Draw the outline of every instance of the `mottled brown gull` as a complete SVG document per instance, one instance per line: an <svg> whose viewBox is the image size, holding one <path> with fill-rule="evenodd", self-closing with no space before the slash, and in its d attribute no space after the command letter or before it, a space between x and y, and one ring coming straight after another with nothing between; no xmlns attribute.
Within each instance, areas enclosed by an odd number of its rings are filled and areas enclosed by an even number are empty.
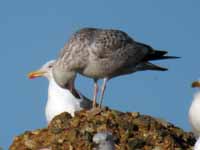
<svg viewBox="0 0 200 150"><path fill-rule="evenodd" d="M120 30L106 29L88 28L84 28L76 32L72 36L66 44L61 52L61 54L53 68L53 73L55 80L61 87L72 85L77 73L79 73L83 75L94 79L94 89L93 106L96 106L96 101L98 90L98 85L97 83L98 79L104 79L103 81L100 98L100 108L102 103L107 81L112 78L118 76L132 73L137 71L150 70L166 71L167 69L153 64L148 61L155 60L173 58L178 58L171 56L164 56L168 53L165 51L159 51L154 49L148 45L138 42L132 39L128 34Z"/></svg>

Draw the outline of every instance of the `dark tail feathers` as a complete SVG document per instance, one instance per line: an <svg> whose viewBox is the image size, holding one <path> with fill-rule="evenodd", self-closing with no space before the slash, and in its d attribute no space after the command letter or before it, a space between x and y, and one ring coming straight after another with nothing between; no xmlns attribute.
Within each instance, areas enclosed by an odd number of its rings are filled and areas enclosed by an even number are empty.
<svg viewBox="0 0 200 150"><path fill-rule="evenodd" d="M137 67L137 69L141 71L145 70L149 70L162 71L166 71L169 69L162 67L161 67L157 65L153 64L149 62L143 62L145 63L140 63Z"/></svg>
<svg viewBox="0 0 200 150"><path fill-rule="evenodd" d="M153 51L149 51L151 52L142 60L147 61L155 60L166 59L176 59L181 57L171 56L163 56L168 53L166 52L168 51L151 50Z"/></svg>
<svg viewBox="0 0 200 150"><path fill-rule="evenodd" d="M161 67L157 65L150 63L146 63L146 67L150 70L163 71L167 71L169 69L162 67Z"/></svg>

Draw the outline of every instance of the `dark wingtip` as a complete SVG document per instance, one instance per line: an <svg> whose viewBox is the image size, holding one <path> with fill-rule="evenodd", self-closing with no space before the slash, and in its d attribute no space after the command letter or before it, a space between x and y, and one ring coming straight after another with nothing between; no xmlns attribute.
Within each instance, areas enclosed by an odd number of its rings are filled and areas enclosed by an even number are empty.
<svg viewBox="0 0 200 150"><path fill-rule="evenodd" d="M148 60L152 61L156 60L169 59L180 59L182 57L172 56L160 56L162 57L155 58L151 58Z"/></svg>
<svg viewBox="0 0 200 150"><path fill-rule="evenodd" d="M180 59L182 57L174 56L163 56L164 60L165 58L168 59Z"/></svg>
<svg viewBox="0 0 200 150"><path fill-rule="evenodd" d="M153 51L149 51L149 52L144 59L146 61L160 60L165 59L178 59L182 57L174 56L167 56L167 53L169 52L162 50L151 50Z"/></svg>
<svg viewBox="0 0 200 150"><path fill-rule="evenodd" d="M155 50L156 53L154 53L160 56L160 59L179 59L182 57L176 56L164 56L169 53L167 52L169 51L163 50ZM159 60L159 57L158 58Z"/></svg>
<svg viewBox="0 0 200 150"><path fill-rule="evenodd" d="M166 68L160 68L159 71L168 71L168 69Z"/></svg>

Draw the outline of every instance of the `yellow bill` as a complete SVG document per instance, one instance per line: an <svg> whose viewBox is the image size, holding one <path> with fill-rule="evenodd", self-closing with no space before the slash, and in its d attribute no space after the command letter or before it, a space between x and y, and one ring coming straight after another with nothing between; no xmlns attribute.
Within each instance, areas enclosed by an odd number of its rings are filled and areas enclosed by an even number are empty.
<svg viewBox="0 0 200 150"><path fill-rule="evenodd" d="M32 79L43 76L45 72L43 71L32 71L34 72L30 72L28 75L29 79Z"/></svg>
<svg viewBox="0 0 200 150"><path fill-rule="evenodd" d="M192 86L193 88L198 87L200 87L200 81L194 81L192 84Z"/></svg>

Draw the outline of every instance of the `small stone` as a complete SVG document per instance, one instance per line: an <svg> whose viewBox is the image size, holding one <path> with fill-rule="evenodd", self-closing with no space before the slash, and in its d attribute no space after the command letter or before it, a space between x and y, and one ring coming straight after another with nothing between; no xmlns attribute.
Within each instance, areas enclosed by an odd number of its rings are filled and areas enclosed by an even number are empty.
<svg viewBox="0 0 200 150"><path fill-rule="evenodd" d="M163 148L159 146L157 146L152 149L153 150L163 150Z"/></svg>
<svg viewBox="0 0 200 150"><path fill-rule="evenodd" d="M155 119L165 127L167 127L171 126L171 123L170 123L165 120L161 118L157 118Z"/></svg>
<svg viewBox="0 0 200 150"><path fill-rule="evenodd" d="M145 138L148 137L148 133L144 133L143 135Z"/></svg>
<svg viewBox="0 0 200 150"><path fill-rule="evenodd" d="M133 112L131 113L132 117L136 118L141 114L138 112Z"/></svg>
<svg viewBox="0 0 200 150"><path fill-rule="evenodd" d="M50 131L54 134L58 134L62 132L62 129L60 128L51 128L51 130Z"/></svg>
<svg viewBox="0 0 200 150"><path fill-rule="evenodd" d="M35 149L37 147L37 143L34 141L30 139L28 139L24 141L25 146L30 149Z"/></svg>
<svg viewBox="0 0 200 150"><path fill-rule="evenodd" d="M64 141L64 139L58 139L58 143L62 144Z"/></svg>
<svg viewBox="0 0 200 150"><path fill-rule="evenodd" d="M16 138L15 136L13 140L16 141L20 139L17 135Z"/></svg>
<svg viewBox="0 0 200 150"><path fill-rule="evenodd" d="M128 146L130 150L138 148L142 148L145 144L145 141L141 139L133 139L129 141L128 142Z"/></svg>
<svg viewBox="0 0 200 150"><path fill-rule="evenodd" d="M31 133L37 135L40 133L40 130L34 130L36 131L32 131Z"/></svg>
<svg viewBox="0 0 200 150"><path fill-rule="evenodd" d="M37 149L40 150L53 150L50 148L40 148L42 149Z"/></svg>

